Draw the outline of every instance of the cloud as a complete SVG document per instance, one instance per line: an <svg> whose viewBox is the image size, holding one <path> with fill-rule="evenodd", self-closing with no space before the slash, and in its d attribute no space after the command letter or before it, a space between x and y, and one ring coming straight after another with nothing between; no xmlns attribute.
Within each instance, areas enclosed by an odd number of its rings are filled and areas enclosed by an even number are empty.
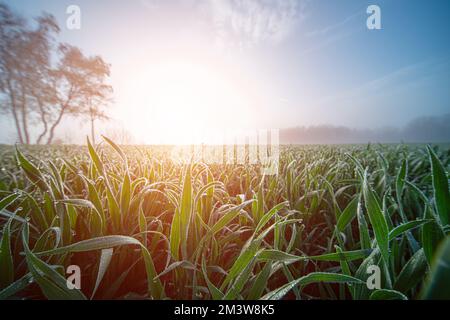
<svg viewBox="0 0 450 320"><path fill-rule="evenodd" d="M159 7L159 3L158 1L150 0L140 0L140 2L144 8L151 10L156 9Z"/></svg>
<svg viewBox="0 0 450 320"><path fill-rule="evenodd" d="M306 39L308 39L313 42L310 46L305 48L301 55L307 55L317 51L322 50L326 47L340 41L352 36L361 31L361 28L357 28L354 26L351 28L347 27L352 24L356 18L364 18L365 11L366 10L362 8L354 13L339 21L333 24L330 24L323 27L306 32L305 35Z"/></svg>
<svg viewBox="0 0 450 320"><path fill-rule="evenodd" d="M342 20L334 24L326 26L321 29L317 29L306 33L307 38L308 37L312 37L323 36L333 32L338 29L340 29L352 21L354 18L362 16L365 14L365 10L358 10L358 11Z"/></svg>
<svg viewBox="0 0 450 320"><path fill-rule="evenodd" d="M305 7L306 1L295 0L211 0L209 2L212 20L216 33L216 40L220 46L236 46L242 48L252 47L263 42L268 42L275 43L284 39L290 32L295 24L301 20L304 16Z"/></svg>
<svg viewBox="0 0 450 320"><path fill-rule="evenodd" d="M155 11L160 9L164 6L169 6L174 10L184 10L187 14L195 16L197 20L196 22L208 26L210 32L212 32L213 39L218 46L224 48L250 48L262 43L276 43L286 38L297 23L304 18L306 5L311 0L174 0L169 2L161 0L139 0L144 8Z"/></svg>

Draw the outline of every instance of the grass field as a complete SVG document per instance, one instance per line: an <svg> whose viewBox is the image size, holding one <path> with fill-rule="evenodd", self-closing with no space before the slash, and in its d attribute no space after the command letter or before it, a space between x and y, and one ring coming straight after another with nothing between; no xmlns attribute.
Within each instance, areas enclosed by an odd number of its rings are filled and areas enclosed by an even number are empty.
<svg viewBox="0 0 450 320"><path fill-rule="evenodd" d="M278 175L262 176L259 165L241 164L177 164L168 159L166 148L118 146L107 139L95 147L57 146L53 147L23 146L1 148L0 199L0 299L142 299L441 299L450 299L450 200L448 178L450 151L448 146L404 145L320 146L282 146ZM81 273L81 289L69 289L66 280L69 265L79 266ZM379 289L375 279L378 269L380 277Z"/></svg>

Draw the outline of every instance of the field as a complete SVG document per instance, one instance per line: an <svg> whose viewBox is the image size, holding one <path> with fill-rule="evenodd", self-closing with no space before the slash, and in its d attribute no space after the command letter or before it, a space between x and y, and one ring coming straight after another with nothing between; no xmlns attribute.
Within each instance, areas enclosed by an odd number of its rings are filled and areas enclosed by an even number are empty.
<svg viewBox="0 0 450 320"><path fill-rule="evenodd" d="M447 172L450 165L449 146L404 145L282 146L278 175L263 176L259 165L241 164L213 164L195 163L182 165L171 162L164 147L119 146L106 139L96 146L35 146L1 147L0 174L0 299L450 299L450 198ZM71 289L66 280L72 273L73 265L80 268L81 282Z"/></svg>

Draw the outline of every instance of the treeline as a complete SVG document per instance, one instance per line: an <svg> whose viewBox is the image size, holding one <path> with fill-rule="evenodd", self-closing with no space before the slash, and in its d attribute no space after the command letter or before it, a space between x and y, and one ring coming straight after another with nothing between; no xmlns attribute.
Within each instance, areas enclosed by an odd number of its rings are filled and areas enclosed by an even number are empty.
<svg viewBox="0 0 450 320"><path fill-rule="evenodd" d="M363 143L371 142L392 143L406 142L415 143L424 143L435 142L446 143L450 142L450 113L442 116L433 116L416 118L401 128L388 127L375 129L354 129L342 126L335 126L327 125L304 127L299 127L284 129L280 130L280 142L284 144L330 144Z"/></svg>
<svg viewBox="0 0 450 320"><path fill-rule="evenodd" d="M34 143L41 144L45 143L51 144L55 136L55 130L60 124L62 119L68 115L85 117L90 121L92 137L94 137L94 122L99 119L108 119L105 108L110 101L112 94L112 88L107 82L110 75L110 66L99 56L87 56L77 47L64 43L60 43L56 40L61 28L53 16L45 12L30 22L14 12L5 4L0 3L0 111L12 118L17 134L17 142L27 144ZM34 138L30 132L30 126L36 127L38 134Z"/></svg>

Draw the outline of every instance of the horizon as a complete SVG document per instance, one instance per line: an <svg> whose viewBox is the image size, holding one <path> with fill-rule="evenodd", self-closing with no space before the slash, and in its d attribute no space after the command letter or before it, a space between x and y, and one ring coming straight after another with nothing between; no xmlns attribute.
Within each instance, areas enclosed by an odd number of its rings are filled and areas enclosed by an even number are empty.
<svg viewBox="0 0 450 320"><path fill-rule="evenodd" d="M442 116L432 117L421 117L414 119L404 127L379 127L374 129L364 128L360 129L343 126L337 126L326 124L310 126L299 126L277 129L276 128L279 144L286 146L290 145L294 146L311 145L350 145L381 144L385 145L394 144L417 145L424 144L445 145L450 143L450 112ZM239 130L209 131L208 133L214 135L214 139L202 141L199 134L188 134L188 141L183 143L156 143L136 142L132 138L123 140L123 136L116 136L112 137L105 134L100 134L99 138L105 137L112 138L118 145L152 146L207 146L238 146L240 141L247 140L243 145L251 145L248 140L250 135L254 134L258 136L258 131L264 131L265 129L260 130ZM58 139L54 142L57 146L62 144L67 145L85 146L86 140L90 136L86 134L81 141L67 141L62 139ZM6 143L0 142L0 145L13 145L10 143ZM230 141L230 132L234 138Z"/></svg>

